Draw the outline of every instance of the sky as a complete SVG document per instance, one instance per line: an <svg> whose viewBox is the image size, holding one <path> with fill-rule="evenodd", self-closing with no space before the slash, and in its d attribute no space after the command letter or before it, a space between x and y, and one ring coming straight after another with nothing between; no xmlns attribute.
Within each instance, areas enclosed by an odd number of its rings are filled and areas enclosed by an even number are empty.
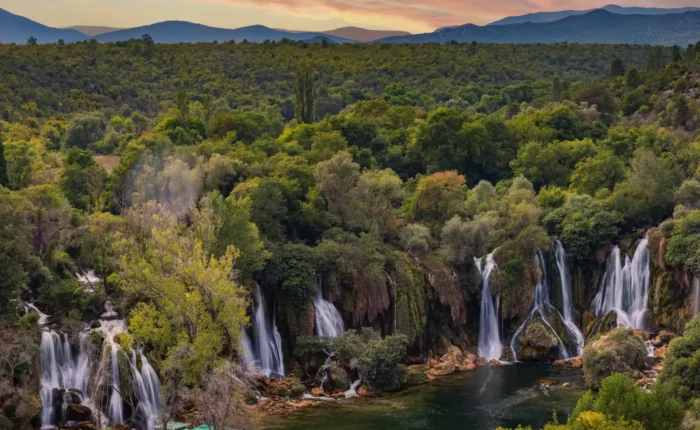
<svg viewBox="0 0 700 430"><path fill-rule="evenodd" d="M257 24L284 29L322 31L350 25L376 29L395 29L415 33L430 32L439 27L469 23L486 24L506 16L519 15L533 12L572 9L588 9L606 5L612 0L327 0L0 0L0 7L14 13L53 27L64 27L76 25L93 25L117 27L133 27L169 20L184 20L224 28L234 28ZM620 0L615 3L623 6L668 7L700 6L700 0Z"/></svg>

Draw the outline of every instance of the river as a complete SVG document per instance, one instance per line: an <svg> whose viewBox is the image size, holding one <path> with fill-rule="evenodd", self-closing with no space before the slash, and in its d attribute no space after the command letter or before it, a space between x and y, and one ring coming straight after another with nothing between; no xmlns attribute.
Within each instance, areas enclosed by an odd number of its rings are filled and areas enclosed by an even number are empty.
<svg viewBox="0 0 700 430"><path fill-rule="evenodd" d="M543 364L516 364L497 367L481 367L472 372L463 372L397 393L374 398L356 399L342 403L328 403L285 417L268 417L263 420L263 427L267 429L284 430L329 430L357 429L370 430L431 429L441 430L460 429L490 430L500 426L515 427L519 424L530 425L537 429L552 420L553 412L557 412L560 422L565 421L584 391L580 371L555 367ZM550 389L543 388L540 384L542 380L557 380L557 385ZM564 382L572 383L572 388L562 388Z"/></svg>

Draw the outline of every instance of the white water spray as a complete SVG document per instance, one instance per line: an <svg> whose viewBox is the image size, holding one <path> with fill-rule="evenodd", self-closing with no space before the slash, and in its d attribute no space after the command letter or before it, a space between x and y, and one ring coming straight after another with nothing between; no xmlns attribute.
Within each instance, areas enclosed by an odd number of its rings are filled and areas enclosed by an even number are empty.
<svg viewBox="0 0 700 430"><path fill-rule="evenodd" d="M623 265L619 247L615 247L606 262L606 271L603 277L600 288L592 304L592 309L597 317L601 318L613 310L617 314L617 326L629 326L635 329L645 329L645 316L647 311L650 281L650 259L646 236L638 245L632 260L627 256Z"/></svg>
<svg viewBox="0 0 700 430"><path fill-rule="evenodd" d="M566 327L576 344L576 349L575 354L580 355L585 342L584 337L581 331L574 320L573 297L569 275L566 252L564 246L559 240L555 240L554 245L555 254L557 267L560 277L562 297L562 309L563 321Z"/></svg>
<svg viewBox="0 0 700 430"><path fill-rule="evenodd" d="M245 330L241 333L241 348L248 353L241 352L241 364L248 370L261 372L267 376L271 376L284 377L285 375L281 336L276 325L276 316L274 314L271 325L268 315L265 300L262 295L260 287L256 285L256 291L257 305L254 311L253 320L253 331L255 338L255 342L253 343Z"/></svg>
<svg viewBox="0 0 700 430"><path fill-rule="evenodd" d="M330 302L324 299L320 288L313 301L315 310L316 333L318 337L336 337L342 335L344 332L344 325L342 317L336 307Z"/></svg>
<svg viewBox="0 0 700 430"><path fill-rule="evenodd" d="M483 357L488 361L500 359L503 347L500 334L498 313L499 303L498 297L494 297L490 289L490 277L493 271L498 269L494 257L493 253L486 255L485 262L483 257L474 260L477 268L481 274L482 280L481 300L479 326L478 352L479 356Z"/></svg>
<svg viewBox="0 0 700 430"><path fill-rule="evenodd" d="M570 357L562 340L549 322L548 313L556 313L563 320L557 309L551 304L549 294L550 296L549 286L546 275L546 270L543 256L538 252L535 257L536 262L540 268L542 273L539 281L536 287L534 300L533 301L531 312L518 329L511 340L510 346L514 361L518 361L515 345L521 332L527 325L530 320L539 315L540 321L550 329L559 342L559 354L561 359L569 359Z"/></svg>

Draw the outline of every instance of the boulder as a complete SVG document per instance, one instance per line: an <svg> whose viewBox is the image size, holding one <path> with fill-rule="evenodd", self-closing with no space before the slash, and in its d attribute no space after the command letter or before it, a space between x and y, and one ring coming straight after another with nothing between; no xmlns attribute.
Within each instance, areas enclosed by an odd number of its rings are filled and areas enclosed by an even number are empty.
<svg viewBox="0 0 700 430"><path fill-rule="evenodd" d="M554 361L557 359L559 350L559 342L555 334L541 322L533 319L528 324L518 338L518 343L519 347L518 356L518 361Z"/></svg>
<svg viewBox="0 0 700 430"><path fill-rule="evenodd" d="M452 374L456 371L456 364L450 361L448 362L443 362L439 363L434 367L427 371L428 374L434 376L444 376Z"/></svg>
<svg viewBox="0 0 700 430"><path fill-rule="evenodd" d="M92 416L92 412L89 407L84 405L74 404L68 404L66 411L66 417L67 421L73 421L78 422L89 421Z"/></svg>
<svg viewBox="0 0 700 430"><path fill-rule="evenodd" d="M337 390L345 391L350 388L351 384L350 378L347 373L337 362L332 362L328 369L329 377L332 383L333 388Z"/></svg>
<svg viewBox="0 0 700 430"><path fill-rule="evenodd" d="M672 333L667 331L661 331L655 338L651 340L651 344L656 348L660 348L665 345L668 345L673 338L677 336Z"/></svg>
<svg viewBox="0 0 700 430"><path fill-rule="evenodd" d="M463 372L464 371L472 371L476 369L476 365L473 363L469 363L462 367Z"/></svg>
<svg viewBox="0 0 700 430"><path fill-rule="evenodd" d="M633 378L637 372L645 369L647 353L646 344L642 338L634 334L633 330L629 328L616 328L600 338L586 345L583 356L583 370L586 383L590 388L598 389L602 380L614 373L623 373Z"/></svg>
<svg viewBox="0 0 700 430"><path fill-rule="evenodd" d="M312 396L316 397L320 397L325 395L324 390L321 388L315 387L311 389L311 392Z"/></svg>
<svg viewBox="0 0 700 430"><path fill-rule="evenodd" d="M402 382L404 387L408 387L412 386L419 385L425 382L429 379L428 375L423 371L422 366L409 366L404 373Z"/></svg>

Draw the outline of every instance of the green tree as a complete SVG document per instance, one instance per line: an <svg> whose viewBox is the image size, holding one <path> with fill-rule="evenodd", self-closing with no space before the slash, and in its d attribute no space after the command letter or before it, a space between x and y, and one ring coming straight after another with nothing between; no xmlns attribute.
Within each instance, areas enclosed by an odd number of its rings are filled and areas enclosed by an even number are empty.
<svg viewBox="0 0 700 430"><path fill-rule="evenodd" d="M625 74L625 68L624 63L619 59L617 58L612 61L610 68L610 73L613 78L626 75Z"/></svg>
<svg viewBox="0 0 700 430"><path fill-rule="evenodd" d="M144 238L120 235L115 245L121 256L119 275L121 288L146 299L132 310L129 327L135 341L169 353L168 361L180 361L184 367L186 384L197 385L204 374L218 365L220 352L236 350L242 326L248 321L245 312L247 305L245 290L234 281L234 262L238 253L231 245L220 258L216 258L206 251L201 241L172 215L153 216L144 212L133 214L137 222L152 226ZM177 355L177 350L186 350L185 354Z"/></svg>
<svg viewBox="0 0 700 430"><path fill-rule="evenodd" d="M75 118L68 124L65 135L65 145L67 148L76 147L80 149L87 149L89 145L94 143L104 138L107 122L103 115L98 112L91 113L80 115Z"/></svg>
<svg viewBox="0 0 700 430"><path fill-rule="evenodd" d="M175 102L176 109L178 122L180 126L183 130L188 131L190 124L190 96L184 88L180 88L178 91Z"/></svg>
<svg viewBox="0 0 700 430"><path fill-rule="evenodd" d="M678 62L682 61L681 49L678 45L674 45L671 50L671 58L673 62Z"/></svg>
<svg viewBox="0 0 700 430"><path fill-rule="evenodd" d="M312 124L314 121L314 107L316 96L316 90L314 80L314 69L308 64L298 66L296 74L296 79L294 89L296 100L295 108L296 116L300 123L305 123Z"/></svg>
<svg viewBox="0 0 700 430"><path fill-rule="evenodd" d="M32 36L30 36L27 40L26 44L30 46L36 46L38 43L38 41L36 37Z"/></svg>
<svg viewBox="0 0 700 430"><path fill-rule="evenodd" d="M7 168L7 163L5 157L5 146L0 135L0 186L8 188L10 187Z"/></svg>
<svg viewBox="0 0 700 430"><path fill-rule="evenodd" d="M107 177L107 174L102 167L95 162L90 152L74 147L68 150L64 163L64 168L61 177L61 186L65 195L74 207L84 210L89 211L95 208L99 210L102 206L101 197Z"/></svg>

